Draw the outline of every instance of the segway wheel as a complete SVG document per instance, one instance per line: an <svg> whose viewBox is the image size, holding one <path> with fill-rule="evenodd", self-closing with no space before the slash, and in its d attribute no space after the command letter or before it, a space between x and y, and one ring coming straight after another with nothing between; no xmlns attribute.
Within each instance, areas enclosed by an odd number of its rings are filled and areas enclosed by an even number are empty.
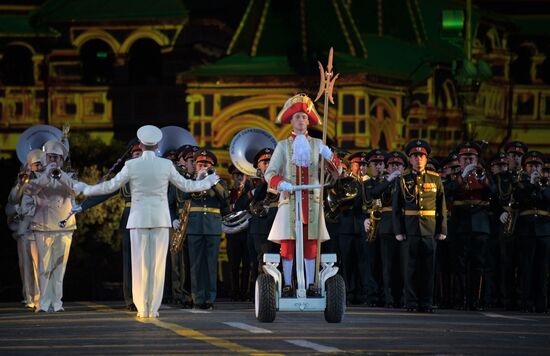
<svg viewBox="0 0 550 356"><path fill-rule="evenodd" d="M326 280L326 308L324 314L326 321L330 323L340 323L343 319L345 311L346 303L346 297L345 284L343 279L340 275L336 275Z"/></svg>
<svg viewBox="0 0 550 356"><path fill-rule="evenodd" d="M255 315L259 322L272 322L275 320L276 312L276 285L273 277L267 274L260 274L256 280L255 289Z"/></svg>

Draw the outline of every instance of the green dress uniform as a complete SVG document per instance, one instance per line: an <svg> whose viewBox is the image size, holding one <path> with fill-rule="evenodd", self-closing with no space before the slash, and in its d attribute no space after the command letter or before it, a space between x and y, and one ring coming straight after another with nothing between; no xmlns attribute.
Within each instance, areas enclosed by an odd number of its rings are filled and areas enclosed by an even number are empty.
<svg viewBox="0 0 550 356"><path fill-rule="evenodd" d="M402 178L397 182L395 192L392 197L392 211L394 231L396 235L405 235L406 239L401 242L401 259L404 282L404 302L408 310L432 311L436 245L435 236L447 234L446 206L443 185L438 174L431 171L420 172L411 170L405 172ZM430 148L426 141L418 140L408 144L405 151L410 155L416 152L429 154ZM415 278L417 285L415 289Z"/></svg>
<svg viewBox="0 0 550 356"><path fill-rule="evenodd" d="M547 183L532 183L526 174L519 180L517 189L514 193L514 197L518 203L519 214L516 226L517 235L520 242L520 298L521 308L526 311L547 312L547 305L548 275L550 260L550 188ZM542 164L543 156L539 151L530 151L523 156L523 164L534 161Z"/></svg>

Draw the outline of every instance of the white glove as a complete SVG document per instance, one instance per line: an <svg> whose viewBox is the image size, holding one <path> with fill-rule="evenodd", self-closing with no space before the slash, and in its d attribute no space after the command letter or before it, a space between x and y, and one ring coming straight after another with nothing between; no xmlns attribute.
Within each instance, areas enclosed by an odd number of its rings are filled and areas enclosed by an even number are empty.
<svg viewBox="0 0 550 356"><path fill-rule="evenodd" d="M509 213L505 211L505 212L502 213L499 218L500 222L504 224L507 223L507 222L509 218Z"/></svg>
<svg viewBox="0 0 550 356"><path fill-rule="evenodd" d="M292 192L293 190L293 186L291 183L284 181L283 181L278 185L277 190L280 191Z"/></svg>
<svg viewBox="0 0 550 356"><path fill-rule="evenodd" d="M368 232L370 228L371 225L370 220L369 218L368 218L364 220L364 226L365 232Z"/></svg>
<svg viewBox="0 0 550 356"><path fill-rule="evenodd" d="M535 184L537 179L541 176L540 175L538 171L533 171L532 175L531 173L530 182L531 184Z"/></svg>
<svg viewBox="0 0 550 356"><path fill-rule="evenodd" d="M401 242L402 241L406 240L406 235L402 234L398 234L397 236L396 234L396 240Z"/></svg>
<svg viewBox="0 0 550 356"><path fill-rule="evenodd" d="M86 191L84 190L90 186L83 182L75 182L73 186L73 190L77 193L84 193L82 192Z"/></svg>
<svg viewBox="0 0 550 356"><path fill-rule="evenodd" d="M320 150L320 154L327 160L331 160L333 155L333 154L329 147L325 145L321 145Z"/></svg>
<svg viewBox="0 0 550 356"><path fill-rule="evenodd" d="M462 174L462 178L466 178L477 166L477 164L472 163L468 165L464 168L464 170Z"/></svg>
<svg viewBox="0 0 550 356"><path fill-rule="evenodd" d="M207 176L207 172L206 169L202 169L204 170L199 171L197 175L197 180L201 180L205 178Z"/></svg>
<svg viewBox="0 0 550 356"><path fill-rule="evenodd" d="M178 219L174 219L172 223L173 229L177 230L177 228L178 230L181 224L181 221Z"/></svg>
<svg viewBox="0 0 550 356"><path fill-rule="evenodd" d="M392 172L388 177L387 180L390 182L394 180L396 178L400 176L401 176L401 172L397 170L397 171Z"/></svg>
<svg viewBox="0 0 550 356"><path fill-rule="evenodd" d="M204 179L212 185L210 186L214 186L220 179L220 177L215 173L210 175L209 175L205 178Z"/></svg>
<svg viewBox="0 0 550 356"><path fill-rule="evenodd" d="M436 240L442 241L446 239L447 236L443 234L437 234L436 236Z"/></svg>

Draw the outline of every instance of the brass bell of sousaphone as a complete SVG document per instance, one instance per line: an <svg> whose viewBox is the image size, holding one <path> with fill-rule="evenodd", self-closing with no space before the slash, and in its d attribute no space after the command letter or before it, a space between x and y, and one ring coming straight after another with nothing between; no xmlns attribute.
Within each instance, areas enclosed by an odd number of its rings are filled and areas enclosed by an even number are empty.
<svg viewBox="0 0 550 356"><path fill-rule="evenodd" d="M197 142L191 133L187 130L183 128L176 126L166 126L161 128L162 134L162 138L158 145L157 154L162 157L167 152L172 150L176 150L180 147L187 144L197 146Z"/></svg>
<svg viewBox="0 0 550 356"><path fill-rule="evenodd" d="M69 150L69 145L68 140L62 140L63 134L61 130L53 126L47 125L35 125L25 130L20 137L16 145L16 153L19 160L24 164L27 162L27 156L30 151L34 149L42 149L45 143L50 140L62 141L68 152Z"/></svg>
<svg viewBox="0 0 550 356"><path fill-rule="evenodd" d="M263 129L255 128L249 128L241 131L232 139L229 150L231 160L234 166L245 175L256 177L256 168L254 168L254 157L261 149L266 148L276 149L275 148L277 141L273 135Z"/></svg>

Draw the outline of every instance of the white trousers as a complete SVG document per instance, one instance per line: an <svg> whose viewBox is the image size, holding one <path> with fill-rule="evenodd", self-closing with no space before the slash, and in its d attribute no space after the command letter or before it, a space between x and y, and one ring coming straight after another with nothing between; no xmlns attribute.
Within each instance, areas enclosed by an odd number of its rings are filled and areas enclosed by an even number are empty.
<svg viewBox="0 0 550 356"><path fill-rule="evenodd" d="M38 276L40 292L40 297L35 311L48 311L51 307L55 311L62 310L63 281L69 254L73 231L54 231L52 232L34 232L38 254Z"/></svg>
<svg viewBox="0 0 550 356"><path fill-rule="evenodd" d="M36 242L33 234L29 233L20 237L23 247L23 286L24 298L26 301L26 306L33 308L38 304L40 295L38 276L38 255Z"/></svg>
<svg viewBox="0 0 550 356"><path fill-rule="evenodd" d="M148 229L130 229L132 269L132 293L133 301L138 311L138 317L158 317L158 313L162 300L165 277L166 259L169 241L169 228L150 228Z"/></svg>

